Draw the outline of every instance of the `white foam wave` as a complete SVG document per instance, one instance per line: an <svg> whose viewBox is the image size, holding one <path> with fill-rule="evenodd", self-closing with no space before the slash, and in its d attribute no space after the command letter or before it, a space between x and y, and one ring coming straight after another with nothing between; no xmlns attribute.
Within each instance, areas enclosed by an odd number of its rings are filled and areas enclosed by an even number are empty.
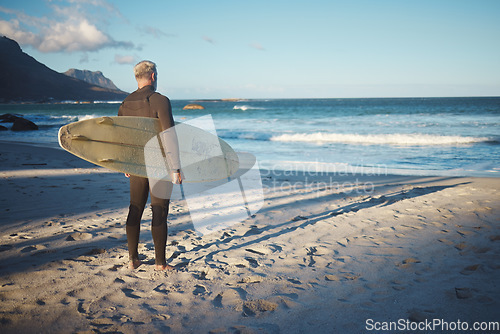
<svg viewBox="0 0 500 334"><path fill-rule="evenodd" d="M245 111L251 109L265 109L265 108L249 106L247 105L235 105L233 108L233 110L240 110Z"/></svg>
<svg viewBox="0 0 500 334"><path fill-rule="evenodd" d="M486 137L445 136L424 134L379 134L367 135L330 133L319 132L307 134L305 133L285 134L271 137L270 141L293 142L305 142L328 143L342 143L349 144L370 145L374 144L383 145L403 145L407 146L434 145L461 145L489 141L490 139Z"/></svg>
<svg viewBox="0 0 500 334"><path fill-rule="evenodd" d="M77 118L78 116L78 121L81 121L95 118L100 117L102 116L100 115L92 114L88 114L86 115L78 115Z"/></svg>

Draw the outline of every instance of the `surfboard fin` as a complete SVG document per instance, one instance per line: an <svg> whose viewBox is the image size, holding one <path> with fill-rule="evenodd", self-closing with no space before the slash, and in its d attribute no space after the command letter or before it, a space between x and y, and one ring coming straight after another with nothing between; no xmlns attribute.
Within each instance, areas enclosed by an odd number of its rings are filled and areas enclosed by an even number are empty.
<svg viewBox="0 0 500 334"><path fill-rule="evenodd" d="M75 135L72 135L71 139L74 140L80 140L85 141L89 140L89 138L85 136L77 134L73 134Z"/></svg>
<svg viewBox="0 0 500 334"><path fill-rule="evenodd" d="M99 121L97 122L100 124L109 125L113 125L114 123L113 119L109 117L104 116L106 117L101 117Z"/></svg>
<svg viewBox="0 0 500 334"><path fill-rule="evenodd" d="M106 159L99 159L99 162L104 163L114 162L116 160L108 158Z"/></svg>

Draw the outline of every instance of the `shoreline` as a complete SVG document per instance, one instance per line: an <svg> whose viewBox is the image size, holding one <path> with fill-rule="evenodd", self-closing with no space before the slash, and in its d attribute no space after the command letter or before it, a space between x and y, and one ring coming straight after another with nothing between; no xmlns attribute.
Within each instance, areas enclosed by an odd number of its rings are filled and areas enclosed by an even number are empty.
<svg viewBox="0 0 500 334"><path fill-rule="evenodd" d="M332 176L386 176L427 177L466 177L481 178L500 178L500 173L496 171L468 171L453 169L455 170L420 170L414 169L392 168L382 165L369 166L357 165L351 165L344 163L310 162L304 161L300 162L292 161L265 161L264 163L260 162L260 169L263 176L270 173L275 175L300 174L306 174L314 176L320 175L325 177ZM30 147L35 147L50 148L65 152L56 142L40 142L36 143L24 141L19 141L0 139L0 147L7 145L18 145ZM71 160L79 161L98 168L103 168L87 162L68 154Z"/></svg>
<svg viewBox="0 0 500 334"><path fill-rule="evenodd" d="M234 333L238 332L295 333L368 332L368 319L381 323L402 320L412 323L440 318L450 322L499 321L500 295L497 283L500 272L500 205L497 200L500 189L500 178L347 174L305 175L298 173L263 173L264 207L253 216L224 230L199 237L194 233L186 202L181 200L171 201L167 261L177 269L168 273L154 271L154 250L150 230L151 212L146 208L141 226L140 253L145 264L134 270L127 269L125 222L128 205L128 180L122 175L93 165L58 149L0 142L0 181L2 186L0 228L0 319L4 333L113 331L127 333L152 331Z"/></svg>

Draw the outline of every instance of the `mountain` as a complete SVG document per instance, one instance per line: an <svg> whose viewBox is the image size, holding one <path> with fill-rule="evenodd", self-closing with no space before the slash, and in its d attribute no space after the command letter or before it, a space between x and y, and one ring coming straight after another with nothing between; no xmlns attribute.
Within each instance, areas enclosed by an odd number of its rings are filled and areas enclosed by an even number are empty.
<svg viewBox="0 0 500 334"><path fill-rule="evenodd" d="M6 37L0 37L0 102L46 102L72 100L77 101L116 101L123 100L128 94L119 90L99 87L55 71L49 68L22 51L18 43L15 41Z"/></svg>
<svg viewBox="0 0 500 334"><path fill-rule="evenodd" d="M115 90L119 90L110 79L106 78L101 71L97 71L93 72L88 70L80 70L72 68L63 73L66 75L86 82L94 85L106 88Z"/></svg>

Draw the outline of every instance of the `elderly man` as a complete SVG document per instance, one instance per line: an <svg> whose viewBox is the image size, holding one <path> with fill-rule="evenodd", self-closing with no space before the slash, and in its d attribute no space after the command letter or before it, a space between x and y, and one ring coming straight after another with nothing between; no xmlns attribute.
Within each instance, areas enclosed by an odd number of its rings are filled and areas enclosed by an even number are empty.
<svg viewBox="0 0 500 334"><path fill-rule="evenodd" d="M157 84L157 72L156 65L150 61L141 61L134 68L134 74L139 88L124 99L119 109L118 116L134 116L158 118L161 124L162 131L174 126L170 102L168 98L156 92ZM141 265L138 253L138 248L141 218L150 192L148 179L126 174L130 181L130 204L126 224L126 230L129 254L129 268L134 269ZM169 194L160 198L151 193L152 223L152 233L155 250L155 264L158 271L173 268L166 264L166 245L168 229L167 224L169 205ZM178 184L182 182L179 166L173 165L172 182ZM168 189L172 189L171 182Z"/></svg>

